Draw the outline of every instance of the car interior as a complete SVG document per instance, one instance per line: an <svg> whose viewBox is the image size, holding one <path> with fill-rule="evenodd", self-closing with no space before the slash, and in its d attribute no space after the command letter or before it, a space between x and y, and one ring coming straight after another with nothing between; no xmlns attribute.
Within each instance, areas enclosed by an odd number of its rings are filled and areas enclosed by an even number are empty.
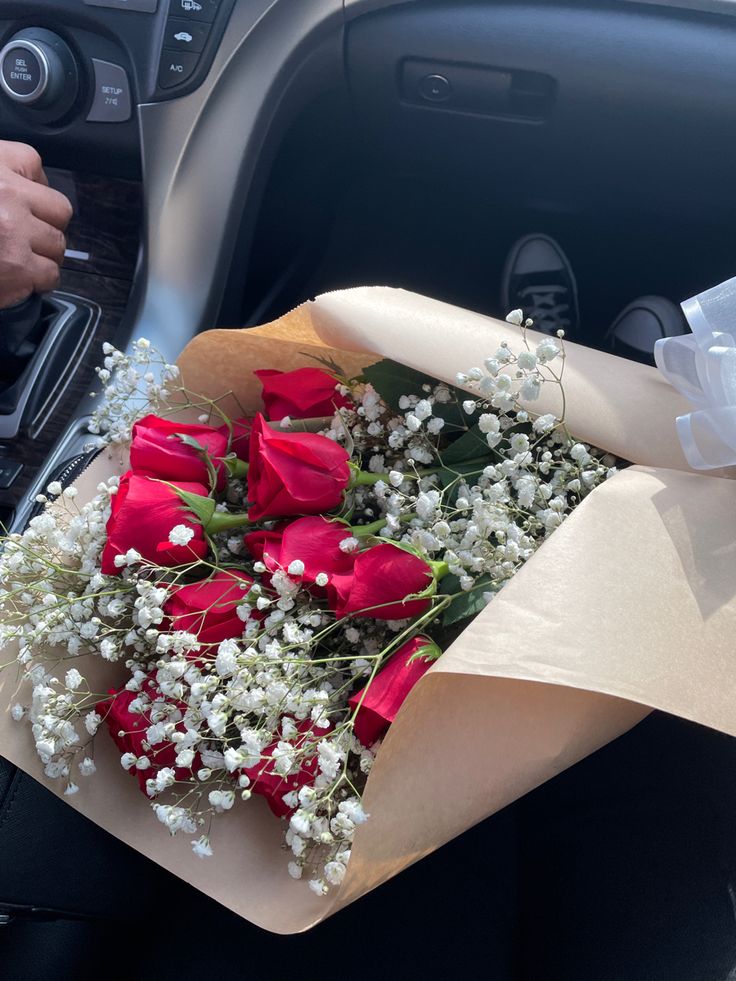
<svg viewBox="0 0 736 981"><path fill-rule="evenodd" d="M561 242L573 265L580 295L581 325L575 341L605 349L614 316L638 295L657 294L678 302L734 274L736 123L736 2L729 0L149 0L0 0L0 138L32 144L41 154L51 183L71 199L74 210L59 290L0 317L0 522L10 530L22 530L33 512L35 496L52 480L70 483L90 459L87 424L103 341L121 348L144 336L172 360L196 333L218 326L236 328L265 324L316 294L353 285L398 286L495 316L505 316L499 293L505 255L518 236L539 231ZM68 958L81 920L117 914L99 899L111 875L120 877L119 901L134 902L144 866L155 891L168 881L8 765L0 763L0 935L41 922L55 931L40 974L0 968L1 977L83 977ZM49 835L78 823L77 838L100 856L89 875L99 883L95 910L84 900L73 855L53 877L21 830L31 826L31 808L39 808ZM22 949L35 945L31 930Z"/></svg>

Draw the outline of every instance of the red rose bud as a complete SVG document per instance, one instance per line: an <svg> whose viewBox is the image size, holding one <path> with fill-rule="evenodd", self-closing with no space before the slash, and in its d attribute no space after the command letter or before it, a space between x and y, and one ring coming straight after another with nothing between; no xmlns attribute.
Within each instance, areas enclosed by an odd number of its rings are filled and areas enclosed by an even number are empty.
<svg viewBox="0 0 736 981"><path fill-rule="evenodd" d="M329 512L342 504L343 495L351 480L349 453L324 435L306 433L289 433L272 430L259 413L253 423L250 447L250 466L248 477L249 519L254 522L262 519Z"/></svg>
<svg viewBox="0 0 736 981"><path fill-rule="evenodd" d="M163 480L195 482L210 486L211 476L204 458L195 446L183 441L179 436L189 437L206 451L217 475L217 488L221 491L225 487L227 471L222 459L227 453L227 435L223 435L219 430L205 425L189 425L148 415L133 425L130 458L132 469Z"/></svg>
<svg viewBox="0 0 736 981"><path fill-rule="evenodd" d="M335 574L348 574L353 564L353 556L341 550L340 543L352 537L352 529L343 523L326 519L320 516L308 516L291 522L279 531L256 531L245 536L245 544L254 559L263 561L271 575L279 569L288 572L292 563L301 561L304 571L289 574L307 587L315 587L317 577L323 574L330 578Z"/></svg>
<svg viewBox="0 0 736 981"><path fill-rule="evenodd" d="M319 771L317 749L320 739L326 737L333 729L332 725L322 729L316 729L310 719L296 725L300 736L288 741L299 749L308 743L311 755L300 758L298 772L284 777L273 768L272 754L279 744L279 739L263 750L260 761L254 766L240 771L250 779L250 791L265 798L272 813L279 817L289 816L297 809L284 803L283 796L312 784Z"/></svg>
<svg viewBox="0 0 736 981"><path fill-rule="evenodd" d="M414 554L388 543L378 545L356 555L350 574L334 576L326 587L330 606L339 619L347 616L368 617L380 620L400 620L413 618L427 611L431 604L431 596L411 600L406 597L427 592L436 580L435 572L432 566Z"/></svg>
<svg viewBox="0 0 736 981"><path fill-rule="evenodd" d="M370 684L349 699L349 705L356 713L354 721L354 733L364 746L369 747L382 737L394 721L400 708L410 691L441 653L440 648L428 638L419 635L405 644L392 656Z"/></svg>
<svg viewBox="0 0 736 981"><path fill-rule="evenodd" d="M259 370L254 372L263 385L263 401L269 420L279 421L287 416L302 419L333 415L337 408L354 406L352 401L337 391L338 381L325 371L310 366L287 372L272 370Z"/></svg>
<svg viewBox="0 0 736 981"><path fill-rule="evenodd" d="M170 631L185 631L196 635L202 645L217 645L223 640L241 638L245 625L238 612L238 607L242 606L254 580L241 570L221 570L207 580L175 588L162 608L170 621ZM198 652L214 658L217 648Z"/></svg>
<svg viewBox="0 0 736 981"><path fill-rule="evenodd" d="M232 432L226 424L218 428L217 432L224 435L226 441L231 439L230 448L230 452L234 453L239 460L247 463L249 458L250 434L253 420L249 418L240 418L232 421Z"/></svg>
<svg viewBox="0 0 736 981"><path fill-rule="evenodd" d="M205 557L208 550L202 525L196 521L179 496L176 488L199 497L208 498L208 489L203 483L177 482L176 487L153 478L129 471L121 477L118 492L111 497L111 514L107 523L107 541L103 550L101 562L102 572L107 575L119 575L122 569L115 564L115 557L134 549L145 559L161 566L174 566L186 564ZM192 537L186 545L173 544L169 539L170 532L179 524L192 531Z"/></svg>
<svg viewBox="0 0 736 981"><path fill-rule="evenodd" d="M110 688L109 693L112 697L97 704L94 708L108 727L111 736L121 753L132 753L138 758L146 757L150 764L147 768L139 769L134 765L128 771L137 777L141 791L146 794L146 781L155 777L157 772L165 767L174 767L177 780L189 780L193 769L202 765L199 756L195 756L191 766L186 768L175 766L178 749L177 745L167 740L147 746L142 745L147 741L147 730L153 724L150 710L141 713L131 712L130 705L141 694L123 689L119 691ZM151 672L141 689L152 701L168 701L160 693L155 682L155 672ZM180 722L176 727L177 731L184 732L186 727Z"/></svg>

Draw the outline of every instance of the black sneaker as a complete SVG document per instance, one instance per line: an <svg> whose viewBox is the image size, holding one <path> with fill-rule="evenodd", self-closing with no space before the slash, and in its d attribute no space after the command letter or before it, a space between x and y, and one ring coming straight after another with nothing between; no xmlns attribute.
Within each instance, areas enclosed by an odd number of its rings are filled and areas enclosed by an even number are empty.
<svg viewBox="0 0 736 981"><path fill-rule="evenodd" d="M579 314L576 282L571 265L561 247L550 237L540 233L532 233L521 238L514 244L507 258L502 278L501 299L504 315L514 309L522 309L525 316L532 319L536 330L553 335L562 328L570 339L574 339L579 323Z"/></svg>
<svg viewBox="0 0 736 981"><path fill-rule="evenodd" d="M690 329L681 308L665 297L653 295L638 298L628 305L615 319L606 336L608 348L616 355L648 364L654 365L654 346L657 339L690 333Z"/></svg>

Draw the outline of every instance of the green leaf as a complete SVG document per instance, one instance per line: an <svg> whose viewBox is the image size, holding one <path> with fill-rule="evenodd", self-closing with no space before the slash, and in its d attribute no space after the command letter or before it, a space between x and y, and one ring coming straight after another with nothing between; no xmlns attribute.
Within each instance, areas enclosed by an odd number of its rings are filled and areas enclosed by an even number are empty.
<svg viewBox="0 0 736 981"><path fill-rule="evenodd" d="M422 389L427 384L433 389L439 383L437 379L390 360L383 360L364 369L363 378L370 383L385 402L397 413L404 412L399 407L399 401L402 396L416 395L424 398L428 393ZM451 402L449 403L437 403L434 407L434 414L447 422L464 428L468 418L463 412L459 403Z"/></svg>
<svg viewBox="0 0 736 981"><path fill-rule="evenodd" d="M188 434L176 433L169 438L175 438L179 440L184 444L194 449L201 454L207 454L207 449L194 437Z"/></svg>
<svg viewBox="0 0 736 981"><path fill-rule="evenodd" d="M419 659L434 661L438 660L441 656L443 652L441 648L434 642L427 639L427 642L412 655L406 665L410 664Z"/></svg>
<svg viewBox="0 0 736 981"><path fill-rule="evenodd" d="M210 523L216 508L215 501L210 497L206 497L185 491L172 484L168 485L174 489L189 511L193 513L200 523L205 527Z"/></svg>
<svg viewBox="0 0 736 981"><path fill-rule="evenodd" d="M474 589L468 592L461 592L455 596L445 611L442 620L443 626L448 626L462 620L474 617L484 609L487 604L483 598L483 592L496 592L499 587L494 585L489 577L482 577L477 580ZM442 580L442 592L449 594L460 591L460 581L455 575L449 575Z"/></svg>
<svg viewBox="0 0 736 981"><path fill-rule="evenodd" d="M221 459L227 469L230 476L237 479L242 479L247 477L249 465L237 457L234 453L231 453Z"/></svg>
<svg viewBox="0 0 736 981"><path fill-rule="evenodd" d="M196 451L203 461L207 469L210 480L210 489L214 490L217 485L218 479L213 460L207 448L201 445L195 437L187 434L177 433L171 438L177 438L183 443Z"/></svg>
<svg viewBox="0 0 736 981"><path fill-rule="evenodd" d="M496 454L489 446L477 423L465 433L450 444L448 448L442 451L442 463L448 466L464 463L471 460L477 463L481 460L494 458Z"/></svg>

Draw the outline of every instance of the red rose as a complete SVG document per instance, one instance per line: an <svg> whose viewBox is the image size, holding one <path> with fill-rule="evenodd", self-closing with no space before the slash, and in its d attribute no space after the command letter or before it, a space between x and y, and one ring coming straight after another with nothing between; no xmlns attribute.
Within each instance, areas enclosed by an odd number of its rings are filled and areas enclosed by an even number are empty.
<svg viewBox="0 0 736 981"><path fill-rule="evenodd" d="M253 423L250 447L250 468L248 474L249 519L254 522L266 518L329 512L339 506L351 478L348 452L330 439L319 434L278 432L270 428L262 415L258 414Z"/></svg>
<svg viewBox="0 0 736 981"><path fill-rule="evenodd" d="M226 480L226 468L221 459L227 454L227 437L218 430L206 425L189 425L160 418L154 415L148 415L133 425L130 458L132 469L164 480L175 481L192 481L209 486L211 481L207 466L198 450L177 438L177 434L190 436L206 449L218 476L218 489L223 490Z"/></svg>
<svg viewBox="0 0 736 981"><path fill-rule="evenodd" d="M111 736L121 753L131 753L139 758L145 756L151 764L145 769L132 768L130 772L137 777L141 791L146 794L146 780L154 778L159 770L165 767L174 767L177 781L186 780L192 776L192 769L201 765L197 755L190 768L175 767L175 763L178 750L177 745L167 740L154 744L149 747L143 745L152 722L150 709L141 713L130 712L130 705L141 694L123 689L119 691L112 689L108 692L112 697L96 705L95 710L107 725ZM155 682L155 672L151 672L141 689L153 701L168 701L160 692ZM175 727L181 732L186 731L182 722Z"/></svg>
<svg viewBox="0 0 736 981"><path fill-rule="evenodd" d="M226 424L218 428L218 433L224 435L226 441L232 437L230 449L241 461L248 462L249 456L250 434L253 420L249 418L240 418L232 421L232 433Z"/></svg>
<svg viewBox="0 0 736 981"><path fill-rule="evenodd" d="M244 537L244 543L253 560L265 562L265 556L268 555L270 560L278 563L284 526L282 525L277 528L269 529L260 529L247 533Z"/></svg>
<svg viewBox="0 0 736 981"><path fill-rule="evenodd" d="M378 545L356 555L350 574L334 576L327 585L327 589L330 606L339 618L347 616L369 617L381 620L401 620L415 617L426 611L431 603L430 597L405 601L408 596L424 592L432 583L434 575L429 565L417 556L389 543Z"/></svg>
<svg viewBox="0 0 736 981"><path fill-rule="evenodd" d="M128 470L121 478L118 490L111 498L111 514L107 524L107 541L103 550L101 564L103 574L118 575L122 570L115 565L115 555L125 555L129 549L136 549L143 558L162 566L174 566L188 563L206 556L208 549L201 524L195 521L174 489L166 483ZM187 545L174 545L169 540L169 534L176 525L183 525L195 533ZM207 498L209 490L203 484L192 482L177 482L177 488Z"/></svg>
<svg viewBox="0 0 736 981"><path fill-rule="evenodd" d="M352 401L336 390L337 380L325 371L310 366L286 372L275 370L259 370L254 372L263 385L263 400L268 417L273 421L278 421L288 416L300 419L333 415L337 408L353 406Z"/></svg>
<svg viewBox="0 0 736 981"><path fill-rule="evenodd" d="M240 771L246 774L251 782L250 788L253 793L265 798L272 813L279 817L290 815L297 808L291 807L284 802L283 797L288 794L312 783L318 773L317 746L320 740L328 735L332 730L332 726L322 729L316 729L310 719L297 724L298 736L288 741L293 745L305 751L305 756L300 758L298 772L284 777L273 769L272 755L280 740L277 740L263 750L260 761L254 766Z"/></svg>
<svg viewBox="0 0 736 981"><path fill-rule="evenodd" d="M210 579L176 588L167 600L163 608L170 621L170 630L175 631L185 631L196 635L202 645L217 645L223 640L241 638L245 624L238 614L238 607L243 604L253 582L252 578L240 570L223 570L217 572ZM203 652L214 657L216 649ZM243 590L242 583L248 587Z"/></svg>
<svg viewBox="0 0 736 981"><path fill-rule="evenodd" d="M350 707L357 712L354 723L354 733L364 746L369 747L383 736L395 719L399 709L410 691L427 670L439 654L439 648L426 637L418 636L405 644L395 653L367 687L353 695L349 700ZM412 659L421 649L429 647L433 649L432 656Z"/></svg>
<svg viewBox="0 0 736 981"><path fill-rule="evenodd" d="M309 516L295 520L279 531L256 531L245 535L245 543L253 558L264 562L270 574L280 569L287 570L293 561L300 560L304 565L304 572L297 578L306 586L314 586L317 575L323 573L331 578L334 574L348 574L353 564L353 556L340 550L340 543L353 536L351 528L340 522L328 520L320 516Z"/></svg>

